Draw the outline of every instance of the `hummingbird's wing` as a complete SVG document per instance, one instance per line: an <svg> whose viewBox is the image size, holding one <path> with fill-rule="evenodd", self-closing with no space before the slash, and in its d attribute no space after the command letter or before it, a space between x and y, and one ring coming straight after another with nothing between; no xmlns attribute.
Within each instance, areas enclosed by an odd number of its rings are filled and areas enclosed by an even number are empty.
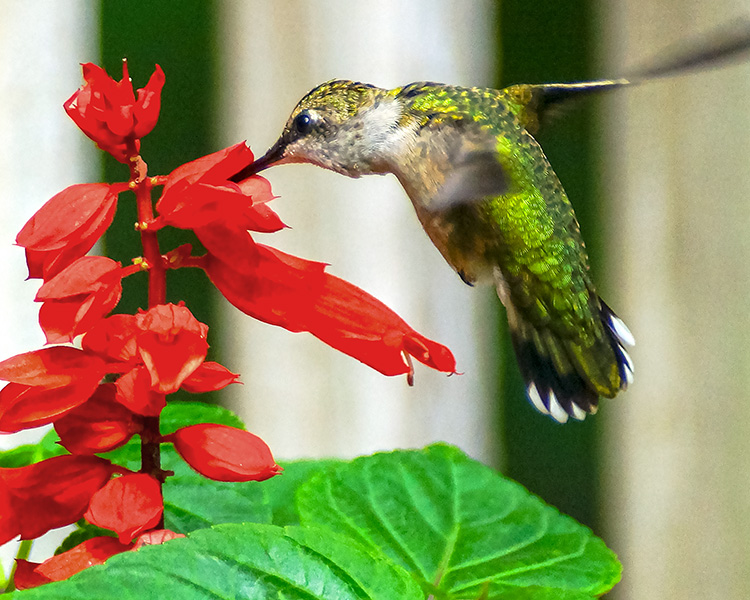
<svg viewBox="0 0 750 600"><path fill-rule="evenodd" d="M586 253L572 206L541 148L525 128L501 92L443 87L457 98L454 109L421 122L411 151L421 160L404 160L396 171L414 204L424 228L441 253L467 283L493 276L500 298L506 308L513 343L529 398L537 408L561 422L570 416L579 419L596 410L599 396L612 397L632 379L632 365L624 347L632 338L624 325L599 299L589 273Z"/></svg>

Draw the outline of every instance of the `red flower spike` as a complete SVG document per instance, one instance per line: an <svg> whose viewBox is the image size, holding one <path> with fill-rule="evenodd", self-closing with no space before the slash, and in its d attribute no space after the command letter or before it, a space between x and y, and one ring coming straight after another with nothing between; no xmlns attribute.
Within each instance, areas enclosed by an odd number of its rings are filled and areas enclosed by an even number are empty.
<svg viewBox="0 0 750 600"><path fill-rule="evenodd" d="M164 437L164 441L173 443L177 452L198 473L212 480L232 482L262 481L280 473L282 469L275 462L269 448L262 439L244 430L224 425L205 423L182 428L171 434Z"/></svg>
<svg viewBox="0 0 750 600"><path fill-rule="evenodd" d="M113 383L100 384L92 397L83 404L56 421L54 427L60 438L60 444L73 454L93 454L112 450L125 444L134 434L139 432L141 427L134 417L133 413L115 400L116 389Z"/></svg>
<svg viewBox="0 0 750 600"><path fill-rule="evenodd" d="M150 374L152 390L165 394L174 393L204 360L208 349L206 338L208 327L197 321L190 311L183 305L166 304L157 306L136 315L136 324L139 330L136 336L139 354Z"/></svg>
<svg viewBox="0 0 750 600"><path fill-rule="evenodd" d="M101 536L89 539L69 550L49 558L40 564L26 561L21 570L22 580L19 587L19 567L16 571L15 584L18 589L26 589L54 581L62 581L91 566L102 564L112 556L132 549L134 545L120 543L115 537Z"/></svg>
<svg viewBox="0 0 750 600"><path fill-rule="evenodd" d="M53 277L74 261L87 253L110 225L114 217L120 187L101 183L72 185L53 197L39 209L24 226L17 236L16 243L26 249L29 278L43 278L47 280Z"/></svg>
<svg viewBox="0 0 750 600"><path fill-rule="evenodd" d="M156 525L160 520L163 510L163 503L160 483L150 475L143 473L131 473L111 480L92 497L89 507L84 516L92 524L116 532L121 543L129 543L134 537Z"/></svg>
<svg viewBox="0 0 750 600"><path fill-rule="evenodd" d="M135 335L138 330L135 315L117 314L100 321L87 332L82 341L82 346L85 352L97 355L109 363L124 363L126 365L134 365L138 357L138 350ZM117 372L126 372L132 367L128 366ZM113 372L110 364L110 372Z"/></svg>
<svg viewBox="0 0 750 600"><path fill-rule="evenodd" d="M82 517L92 497L109 479L116 468L108 461L99 457L66 455L53 458L21 468L0 468L0 500L11 507L9 511L6 507L0 514L0 545L19 535L24 539L34 539L52 529L73 523Z"/></svg>
<svg viewBox="0 0 750 600"><path fill-rule="evenodd" d="M157 122L160 110L160 97L165 78L162 69L157 65L147 85L138 91L138 99L136 100L128 73L127 63L123 61L123 78L118 82L109 77L102 68L90 63L82 65L85 84L70 97L63 105L66 112L81 130L103 150L107 151L120 162L127 163L130 156L139 150L139 139L148 134Z"/></svg>
<svg viewBox="0 0 750 600"><path fill-rule="evenodd" d="M137 550L148 545L159 545L174 539L187 537L183 534L178 533L165 529L161 530L154 530L141 534L136 540L132 550Z"/></svg>
<svg viewBox="0 0 750 600"><path fill-rule="evenodd" d="M397 375L411 372L404 353L437 370L450 373L455 372L455 359L448 348L430 340L413 330L397 315L376 299L359 288L324 272L325 265L291 256L268 247L257 244L259 255L258 266L254 273L239 272L226 263L210 256L206 263L206 270L213 283L230 302L247 314L262 321L283 327L294 332L307 331L331 346L357 359L386 375Z"/></svg>
<svg viewBox="0 0 750 600"><path fill-rule="evenodd" d="M61 343L70 342L78 335L87 331L92 325L114 309L120 299L122 292L121 280L126 271L121 268L120 264L108 258L99 256L85 256L78 259L41 287L34 301L44 302L40 312L39 321L49 343Z"/></svg>
<svg viewBox="0 0 750 600"><path fill-rule="evenodd" d="M116 382L116 401L134 413L146 416L158 416L166 405L166 400L164 394L152 391L151 377L145 367L139 366L120 377Z"/></svg>
<svg viewBox="0 0 750 600"><path fill-rule="evenodd" d="M188 392L194 394L203 393L220 390L234 383L240 383L238 374L233 373L223 366L218 363L210 361L205 361L184 381L181 387Z"/></svg>

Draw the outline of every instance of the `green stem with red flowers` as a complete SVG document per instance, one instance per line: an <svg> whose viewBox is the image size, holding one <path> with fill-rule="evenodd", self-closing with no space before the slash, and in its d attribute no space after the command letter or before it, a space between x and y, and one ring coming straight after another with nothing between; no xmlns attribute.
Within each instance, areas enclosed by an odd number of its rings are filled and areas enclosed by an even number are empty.
<svg viewBox="0 0 750 600"><path fill-rule="evenodd" d="M147 174L147 165L137 153L130 160L130 185L136 197L138 220L137 228L140 232L144 258L149 275L148 296L148 308L166 303L166 267L162 257L156 232L148 230L144 225L154 220L152 196L151 197L152 183ZM160 451L160 433L159 416L143 417L143 429L141 435L141 472L149 474L163 484L167 473L161 468ZM163 514L161 520L155 528L163 529Z"/></svg>

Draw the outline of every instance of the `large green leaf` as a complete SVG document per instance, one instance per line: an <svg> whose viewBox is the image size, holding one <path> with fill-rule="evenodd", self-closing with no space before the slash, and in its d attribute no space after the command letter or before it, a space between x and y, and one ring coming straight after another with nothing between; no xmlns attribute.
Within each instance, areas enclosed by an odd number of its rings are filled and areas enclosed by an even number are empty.
<svg viewBox="0 0 750 600"><path fill-rule="evenodd" d="M367 548L324 529L294 527L286 529L268 525L229 524L195 532L186 539L178 539L159 546L152 546L114 556L104 565L89 568L68 580L13 594L10 598L29 600L75 599L88 600L109 598L142 600L172 598L183 600L254 599L282 598L286 600L421 600L424 595L408 573L384 556L379 550Z"/></svg>
<svg viewBox="0 0 750 600"><path fill-rule="evenodd" d="M485 592L487 598L560 599L574 600L592 598L609 590L620 579L621 567L615 556L592 532L531 494L521 486L466 456L457 448L436 444L421 451L400 451L363 457L314 477L298 489L297 502L302 524L319 524L345 534L372 548L380 549L415 576L425 591L439 598L476 598Z"/></svg>

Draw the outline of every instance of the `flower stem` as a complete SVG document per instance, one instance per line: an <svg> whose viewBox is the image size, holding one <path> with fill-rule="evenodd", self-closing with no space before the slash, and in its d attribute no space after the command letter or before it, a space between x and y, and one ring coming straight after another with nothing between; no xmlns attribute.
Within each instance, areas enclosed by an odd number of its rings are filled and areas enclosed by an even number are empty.
<svg viewBox="0 0 750 600"><path fill-rule="evenodd" d="M140 232L144 258L148 266L149 279L148 292L148 308L166 303L166 267L162 257L156 232L141 227ZM143 430L141 436L141 472L149 474L163 484L166 474L161 468L160 453L160 437L159 416L143 418ZM138 223L150 223L154 218L153 206L151 193L152 183L147 174L147 166L140 156L136 155L130 161L131 176L130 183L136 196ZM164 514L156 527L158 529L164 529Z"/></svg>

